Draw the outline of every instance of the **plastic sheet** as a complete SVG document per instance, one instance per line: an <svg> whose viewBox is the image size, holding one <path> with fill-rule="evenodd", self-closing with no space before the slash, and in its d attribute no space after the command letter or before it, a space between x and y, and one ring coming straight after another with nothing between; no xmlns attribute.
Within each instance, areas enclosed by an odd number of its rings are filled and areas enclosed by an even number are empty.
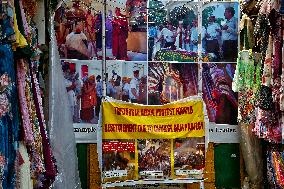
<svg viewBox="0 0 284 189"><path fill-rule="evenodd" d="M260 139L258 139L252 132L252 128L254 128L250 125L241 123L240 125L241 129L241 146L242 154L244 159L246 170L248 174L250 182L250 189L259 189L263 188L263 164L262 151Z"/></svg>
<svg viewBox="0 0 284 189"><path fill-rule="evenodd" d="M58 170L58 175L55 180L53 188L58 189L77 189L81 188L81 187L78 169L78 164L75 137L73 130L73 121L69 110L67 93L64 82L63 72L61 68L59 54L56 41L54 27L54 14L50 19L51 26L50 27L51 38L50 47L50 66L49 71L50 77L49 86L50 84L49 99L49 125L50 141L53 151L53 153L56 159L56 163Z"/></svg>

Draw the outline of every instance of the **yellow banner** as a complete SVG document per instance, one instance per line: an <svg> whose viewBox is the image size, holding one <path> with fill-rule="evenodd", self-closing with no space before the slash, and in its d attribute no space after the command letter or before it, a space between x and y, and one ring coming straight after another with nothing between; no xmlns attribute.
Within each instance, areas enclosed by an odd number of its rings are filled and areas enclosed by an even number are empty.
<svg viewBox="0 0 284 189"><path fill-rule="evenodd" d="M114 102L102 102L103 114L103 139L170 139L192 137L203 137L205 134L205 128L203 106L202 100L196 99L183 102L172 103L161 106L148 106L114 101Z"/></svg>

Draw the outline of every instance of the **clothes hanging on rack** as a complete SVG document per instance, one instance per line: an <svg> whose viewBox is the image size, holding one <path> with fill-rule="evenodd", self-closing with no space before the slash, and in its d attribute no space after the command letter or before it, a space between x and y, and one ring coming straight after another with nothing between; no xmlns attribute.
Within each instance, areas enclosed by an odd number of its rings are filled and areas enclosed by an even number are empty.
<svg viewBox="0 0 284 189"><path fill-rule="evenodd" d="M54 181L57 173L55 163L49 141L43 113L42 101L37 77L40 52L37 47L36 33L34 31L34 26L30 20L26 18L23 5L21 0L7 0L4 6L1 1L0 11L2 20L0 30L0 188L8 189L12 189L16 188L23 189L23 186L27 188L49 188ZM21 147L18 148L19 142Z"/></svg>

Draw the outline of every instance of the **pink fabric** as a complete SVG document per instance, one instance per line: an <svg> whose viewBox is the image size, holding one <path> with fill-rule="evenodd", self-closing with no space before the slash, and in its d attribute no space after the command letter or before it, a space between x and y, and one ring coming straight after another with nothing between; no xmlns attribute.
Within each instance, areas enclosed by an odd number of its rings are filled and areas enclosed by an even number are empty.
<svg viewBox="0 0 284 189"><path fill-rule="evenodd" d="M25 15L23 7L22 0L19 0L19 3L21 11L21 15L25 31L25 35L28 36L29 36L31 32L28 24L26 19L26 15Z"/></svg>
<svg viewBox="0 0 284 189"><path fill-rule="evenodd" d="M28 145L32 145L34 142L34 137L33 132L31 126L30 117L27 102L25 93L25 89L26 81L25 82L26 76L26 72L24 67L24 63L23 59L19 59L21 60L17 60L17 82L18 88L17 86L18 92L20 107L20 109L22 117L22 127L24 138L24 142Z"/></svg>

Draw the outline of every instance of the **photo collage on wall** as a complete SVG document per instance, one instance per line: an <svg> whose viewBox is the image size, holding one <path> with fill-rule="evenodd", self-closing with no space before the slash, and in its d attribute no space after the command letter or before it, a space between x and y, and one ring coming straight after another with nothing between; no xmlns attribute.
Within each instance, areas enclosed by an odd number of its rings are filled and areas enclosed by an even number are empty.
<svg viewBox="0 0 284 189"><path fill-rule="evenodd" d="M236 67L239 43L238 35L239 15L239 1L223 2L202 2L197 0L185 1L159 0L106 0L106 9L105 24L104 28L102 11L104 6L102 1L84 0L76 0L63 3L61 7L56 11L55 20L55 32L67 89L74 124L98 124L104 75L106 79L106 94L114 99L147 105L161 105L192 96L202 94L206 107L209 121L218 124L224 124L237 125L237 94L232 91L232 83ZM192 143L198 147L199 142L183 141L175 141L176 146ZM106 51L106 58L105 75L102 70L102 59L103 51ZM146 165L137 168L142 172L148 169L144 160L140 159L141 163ZM163 173L167 175L167 162L165 157ZM103 27L106 34L105 47L103 47ZM176 149L177 159L183 152ZM140 148L141 157L147 150ZM151 142L141 141L141 145Z"/></svg>

